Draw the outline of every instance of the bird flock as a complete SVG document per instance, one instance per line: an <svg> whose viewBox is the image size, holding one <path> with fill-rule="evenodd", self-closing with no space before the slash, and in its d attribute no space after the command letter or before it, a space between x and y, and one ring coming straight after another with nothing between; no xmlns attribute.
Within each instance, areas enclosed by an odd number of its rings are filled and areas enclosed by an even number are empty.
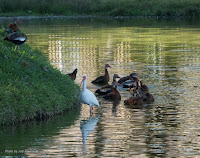
<svg viewBox="0 0 200 158"><path fill-rule="evenodd" d="M102 95L104 99L116 101L120 101L121 100L121 96L119 90L118 92L118 87L120 87L133 94L132 95L132 96L124 101L125 106L126 105L130 105L133 107L140 107L142 106L144 102L150 103L154 102L154 98L152 94L149 93L149 89L147 85L143 84L141 80L137 79L139 78L138 74L134 72L129 75L124 77L119 78L121 77L117 74L113 74L113 80L111 85L109 84L108 83L110 79L108 71L108 68L112 68L109 64L105 64L105 72L103 76L98 77L90 83L101 85L103 86L95 91L95 93L99 95ZM91 91L86 88L87 80L87 76L83 74L83 78L81 83L83 83L82 89L80 97L80 101L85 104L88 104L90 107L90 115L92 115L93 106L99 107L100 106L96 96ZM74 81L76 78L77 70L76 68L72 73L68 74ZM118 81L116 80L119 79Z"/></svg>
<svg viewBox="0 0 200 158"><path fill-rule="evenodd" d="M108 84L110 77L107 69L112 67L108 64L105 64L105 71L104 76L100 76L95 79L91 83L95 84L99 84L103 86L95 91L95 93L99 95L103 95L104 100L105 99L114 100L121 100L121 96L119 90L118 92L118 87L121 87L132 93L132 97L129 98L124 101L124 104L129 105L142 105L144 101L145 102L154 102L154 98L152 94L149 93L149 89L147 85L143 84L141 80L138 79L139 76L135 73L131 73L130 75L120 78L121 77L117 74L114 74L112 84ZM21 21L15 17L14 16L13 23L7 25L8 28L4 29L7 34L7 36L3 39L16 44L18 48L18 50L20 45L24 43L27 39L27 36L18 29L17 23L21 23ZM82 81L81 83L83 84L82 89L80 96L80 101L85 104L88 104L90 107L90 115L92 115L93 106L95 106L99 107L100 105L95 95L91 91L86 88L87 80L87 76L83 75ZM73 80L75 80L77 75L78 69L75 69L72 73L66 74ZM117 81L118 77L120 79Z"/></svg>

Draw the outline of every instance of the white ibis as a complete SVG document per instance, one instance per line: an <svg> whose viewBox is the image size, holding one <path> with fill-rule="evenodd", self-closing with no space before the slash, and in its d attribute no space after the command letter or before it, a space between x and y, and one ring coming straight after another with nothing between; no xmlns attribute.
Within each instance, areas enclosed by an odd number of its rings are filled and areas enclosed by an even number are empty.
<svg viewBox="0 0 200 158"><path fill-rule="evenodd" d="M80 95L80 98L81 102L85 103L83 104L88 104L90 107L90 115L92 114L93 106L95 106L99 107L99 103L96 97L91 91L86 88L87 78L87 76L85 75L83 75L83 79L82 80L83 84L82 91Z"/></svg>
<svg viewBox="0 0 200 158"><path fill-rule="evenodd" d="M10 34L10 36L3 39L6 40L15 44L18 45L18 49L19 49L19 45L23 44L27 39L27 37L24 33L12 32L14 33Z"/></svg>
<svg viewBox="0 0 200 158"><path fill-rule="evenodd" d="M76 78L76 76L78 69L77 68L71 73L66 74L73 80L77 79Z"/></svg>
<svg viewBox="0 0 200 158"><path fill-rule="evenodd" d="M103 84L105 83L106 85L108 83L110 78L109 79L109 74L107 69L108 67L110 68L112 67L108 64L105 64L105 72L104 76L100 76L96 78L96 79L92 81L92 83Z"/></svg>

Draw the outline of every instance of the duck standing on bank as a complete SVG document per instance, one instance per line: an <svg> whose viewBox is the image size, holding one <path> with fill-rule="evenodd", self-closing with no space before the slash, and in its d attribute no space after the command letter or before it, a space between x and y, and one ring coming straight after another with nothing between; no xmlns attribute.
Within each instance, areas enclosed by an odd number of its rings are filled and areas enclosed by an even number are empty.
<svg viewBox="0 0 200 158"><path fill-rule="evenodd" d="M13 32L13 33L9 35L10 36L3 39L13 43L18 46L18 50L19 48L19 46L24 43L27 39L27 36L23 33Z"/></svg>
<svg viewBox="0 0 200 158"><path fill-rule="evenodd" d="M104 76L100 76L96 78L96 79L91 82L91 83L96 84L107 84L108 83L110 78L109 79L109 74L107 69L112 67L108 64L105 64L105 72Z"/></svg>
<svg viewBox="0 0 200 158"><path fill-rule="evenodd" d="M21 23L21 21L15 17L13 19L13 23L8 24L7 27L9 28L5 29L5 33L6 32L10 34L14 32L19 32L19 30L17 24L17 23Z"/></svg>
<svg viewBox="0 0 200 158"><path fill-rule="evenodd" d="M77 68L71 73L66 74L73 80L77 79L76 78L76 74L77 76L78 69Z"/></svg>
<svg viewBox="0 0 200 158"><path fill-rule="evenodd" d="M83 79L82 80L83 84L82 89L80 96L80 100L81 102L90 106L90 115L92 115L93 106L99 107L100 106L98 101L96 97L91 91L86 88L87 80L87 76L85 75L83 75Z"/></svg>

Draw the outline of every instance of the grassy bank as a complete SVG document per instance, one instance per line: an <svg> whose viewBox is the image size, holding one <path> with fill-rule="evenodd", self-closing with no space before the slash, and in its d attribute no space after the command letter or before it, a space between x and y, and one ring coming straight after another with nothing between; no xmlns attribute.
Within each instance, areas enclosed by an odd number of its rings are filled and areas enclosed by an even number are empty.
<svg viewBox="0 0 200 158"><path fill-rule="evenodd" d="M7 41L2 40L4 34L2 30L0 30L0 124L21 122L25 120L38 119L50 116L58 113L62 113L62 111L73 108L75 103L79 102L79 88L68 76L61 74L61 72L55 69L51 66L46 58L40 51L31 49L28 44L24 44L20 46L20 50L15 49L15 45Z"/></svg>
<svg viewBox="0 0 200 158"><path fill-rule="evenodd" d="M0 0L0 14L5 16L6 15L10 16L11 15L42 15L46 14L55 15L95 15L118 16L165 16L174 17L172 16L179 17L200 17L200 0L183 0L179 1L169 0L41 0L15 0L17 1L9 0Z"/></svg>

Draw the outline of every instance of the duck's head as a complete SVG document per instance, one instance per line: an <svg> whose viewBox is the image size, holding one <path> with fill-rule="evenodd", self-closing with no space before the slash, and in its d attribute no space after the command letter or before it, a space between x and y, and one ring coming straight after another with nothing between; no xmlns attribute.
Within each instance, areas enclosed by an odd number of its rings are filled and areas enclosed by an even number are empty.
<svg viewBox="0 0 200 158"><path fill-rule="evenodd" d="M105 69L109 68L107 67L111 68L112 67L108 64L105 64Z"/></svg>
<svg viewBox="0 0 200 158"><path fill-rule="evenodd" d="M121 78L120 77L118 74L114 74L113 77L113 81L117 79L117 78Z"/></svg>
<svg viewBox="0 0 200 158"><path fill-rule="evenodd" d="M77 68L72 72L76 74L77 74L78 69Z"/></svg>
<svg viewBox="0 0 200 158"><path fill-rule="evenodd" d="M140 76L136 74L138 73L131 73L130 75L132 78L137 77L138 77Z"/></svg>
<svg viewBox="0 0 200 158"><path fill-rule="evenodd" d="M23 23L16 17L15 16L13 20L16 25L17 21L19 23Z"/></svg>

